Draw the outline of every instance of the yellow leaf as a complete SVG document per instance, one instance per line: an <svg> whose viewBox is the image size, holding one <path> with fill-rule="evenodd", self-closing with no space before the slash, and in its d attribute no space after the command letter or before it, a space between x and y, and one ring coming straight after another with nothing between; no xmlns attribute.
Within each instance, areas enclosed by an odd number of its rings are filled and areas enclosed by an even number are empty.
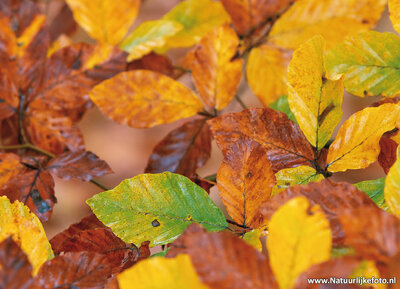
<svg viewBox="0 0 400 289"><path fill-rule="evenodd" d="M337 135L335 141L331 144L327 158L328 168L329 172L336 172L345 171L349 169L359 169L368 167L372 163L376 161L380 151L379 140L384 133L395 128L400 114L400 106L396 104L384 104L378 107L368 107L354 114L344 122Z"/></svg>
<svg viewBox="0 0 400 289"><path fill-rule="evenodd" d="M265 231L264 231L260 229L254 229L254 230L247 232L243 235L243 240L261 252L262 250L262 246L260 238L265 235Z"/></svg>
<svg viewBox="0 0 400 289"><path fill-rule="evenodd" d="M194 116L204 108L200 100L194 92L175 80L157 72L144 70L135 70L121 73L110 79L105 81L98 85L89 93L92 100L106 116L121 124L125 124L132 127L141 128L150 127L162 124L170 123L180 119Z"/></svg>
<svg viewBox="0 0 400 289"><path fill-rule="evenodd" d="M185 60L188 68L192 70L192 75L195 85L200 96L208 107L220 110L227 106L235 95L241 79L241 71L243 60L239 58L232 60L236 53L239 44L239 40L234 30L227 24L216 28L209 33L200 42L187 56Z"/></svg>
<svg viewBox="0 0 400 289"><path fill-rule="evenodd" d="M30 212L29 208L25 206L21 202L17 201L10 203L10 201L5 195L0 198L0 242L11 236L16 243L20 246L27 256L33 268L33 275L36 275L41 265L54 256L49 242L48 241L42 225L38 218L34 214Z"/></svg>
<svg viewBox="0 0 400 289"><path fill-rule="evenodd" d="M391 212L400 218L400 158L398 157L394 164L393 164L388 173L385 181L384 194L385 200ZM397 154L399 157L400 150L398 147Z"/></svg>
<svg viewBox="0 0 400 289"><path fill-rule="evenodd" d="M373 261L366 260L361 262L359 266L353 271L349 277L350 278L355 278L359 277L370 278L375 277L373 278L377 279L381 278L380 273L375 264L374 261ZM376 283L368 284L366 283L361 286L371 289L371 288L376 289L384 289L388 287L386 285L381 283L381 284Z"/></svg>
<svg viewBox="0 0 400 289"><path fill-rule="evenodd" d="M287 66L291 57L291 52L273 45L266 44L255 48L251 50L248 60L246 72L249 85L256 96L257 96L264 106L267 106L274 102L280 96L287 94L286 83L286 76Z"/></svg>
<svg viewBox="0 0 400 289"><path fill-rule="evenodd" d="M17 47L18 45L17 52L18 58L23 58L25 54L26 51L28 51L30 45L37 35L44 28L42 27L46 25L46 17L43 15L37 14L28 27L24 30L22 35L18 37L17 42Z"/></svg>
<svg viewBox="0 0 400 289"><path fill-rule="evenodd" d="M389 0L389 4L388 2L389 8L389 12L390 18L393 24L394 29L399 33L400 33L400 1L396 0Z"/></svg>
<svg viewBox="0 0 400 289"><path fill-rule="evenodd" d="M311 266L315 264L321 263L329 259L330 255L332 240L329 222L318 205L311 207L308 201L305 197L298 197L290 200L276 211L272 217L269 224L269 232L267 240L267 247L270 258L271 267L281 289L288 289L292 288L297 277Z"/></svg>
<svg viewBox="0 0 400 289"><path fill-rule="evenodd" d="M107 43L112 45L116 45L124 38L137 16L141 1L139 0L126 0L122 1L108 0L66 0L73 13L75 20L91 37L103 43Z"/></svg>
<svg viewBox="0 0 400 289"><path fill-rule="evenodd" d="M47 57L49 57L55 52L63 48L73 44L71 38L64 34L61 34L57 39L57 40L52 43L50 48L49 48L47 53Z"/></svg>
<svg viewBox="0 0 400 289"><path fill-rule="evenodd" d="M129 61L136 60L149 53L154 49L163 47L166 43L168 38L174 35L183 29L183 26L177 22L173 21L165 20L157 20L155 21L148 21L143 23L138 27L121 43L120 48L130 53L127 59Z"/></svg>
<svg viewBox="0 0 400 289"><path fill-rule="evenodd" d="M207 289L209 287L201 283L193 266L189 256L190 255L182 254L174 258L153 257L142 261L136 265L126 270L117 276L120 289L202 289Z"/></svg>
<svg viewBox="0 0 400 289"><path fill-rule="evenodd" d="M295 185L304 185L310 182L317 182L324 179L323 175L317 173L315 169L311 167L307 166L300 166L293 168L289 168L281 170L275 174L276 182L277 182L272 191L272 196L277 194L289 187Z"/></svg>
<svg viewBox="0 0 400 289"><path fill-rule="evenodd" d="M210 0L187 0L180 3L164 16L162 19L180 23L185 28L169 39L166 46L171 48L176 47L188 47L193 45L196 43L212 29L223 24L224 23L229 22L230 18L224 9L221 3Z"/></svg>
<svg viewBox="0 0 400 289"><path fill-rule="evenodd" d="M341 42L346 36L356 34L362 31L368 30L374 26L379 19L386 6L387 0L297 0L287 12L282 15L274 25L270 34L270 40L276 44L286 48L296 49L305 40L314 36L320 34L325 38L329 49L335 44Z"/></svg>
<svg viewBox="0 0 400 289"><path fill-rule="evenodd" d="M335 81L327 79L324 64L324 56L325 41L319 34L303 44L294 52L293 57L289 64L287 78L290 108L297 120L301 129L311 144L319 150L323 147L330 138L335 128L340 121L342 114L341 108L343 99L344 88L343 87L343 78Z"/></svg>

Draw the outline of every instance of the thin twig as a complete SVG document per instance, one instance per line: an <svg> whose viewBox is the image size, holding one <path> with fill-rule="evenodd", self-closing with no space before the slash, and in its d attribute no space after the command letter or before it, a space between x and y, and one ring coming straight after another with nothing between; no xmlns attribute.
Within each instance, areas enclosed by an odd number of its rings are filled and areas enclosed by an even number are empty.
<svg viewBox="0 0 400 289"><path fill-rule="evenodd" d="M235 94L235 98L241 106L243 109L247 109L248 108L244 102L242 100L238 94Z"/></svg>
<svg viewBox="0 0 400 289"><path fill-rule="evenodd" d="M228 220L226 220L227 222L228 223L241 228L249 230L248 229L252 230L251 229L253 228L250 228L244 225L239 224L234 221L226 219Z"/></svg>

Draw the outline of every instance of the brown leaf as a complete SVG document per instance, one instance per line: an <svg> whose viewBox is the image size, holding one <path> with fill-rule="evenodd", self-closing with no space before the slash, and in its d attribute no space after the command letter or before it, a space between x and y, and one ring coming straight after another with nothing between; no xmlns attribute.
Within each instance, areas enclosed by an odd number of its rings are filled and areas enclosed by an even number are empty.
<svg viewBox="0 0 400 289"><path fill-rule="evenodd" d="M235 222L251 228L258 228L264 225L264 218L260 211L260 205L266 202L270 199L272 189L276 182L275 176L271 168L271 164L263 147L255 141L247 139L240 139L230 147L218 171L217 178L217 183L221 198L229 214Z"/></svg>
<svg viewBox="0 0 400 289"><path fill-rule="evenodd" d="M176 241L171 244L171 248L167 255L169 257L173 257L179 254L189 254L193 264L202 282L211 288L220 289L258 289L262 288L269 289L277 289L278 286L271 270L268 259L262 254L242 240L229 232L208 233L198 225L191 225L186 230Z"/></svg>
<svg viewBox="0 0 400 289"><path fill-rule="evenodd" d="M221 0L222 3L227 11L230 15L232 19L233 24L240 35L246 35L252 32L256 28L263 24L264 25L280 12L291 5L295 0L249 0L245 1L241 0Z"/></svg>
<svg viewBox="0 0 400 289"><path fill-rule="evenodd" d="M380 165L383 169L386 175L388 173L390 168L394 164L397 159L397 151L398 143L393 140L387 137L383 136L380 140L379 144L380 146L380 152L378 157L378 161Z"/></svg>
<svg viewBox="0 0 400 289"><path fill-rule="evenodd" d="M212 181L210 181L206 179L200 178L197 175L189 179L193 182L202 188L209 194L210 194L210 189L216 185L216 183Z"/></svg>
<svg viewBox="0 0 400 289"><path fill-rule="evenodd" d="M400 221L397 217L382 210L369 207L362 207L355 210L346 212L346 213L339 216L345 235L345 244L354 248L357 253L364 258L375 260L386 263L388 262L390 258L400 252Z"/></svg>
<svg viewBox="0 0 400 289"><path fill-rule="evenodd" d="M261 211L266 219L270 219L271 217L277 209L289 200L295 197L302 196L306 197L309 201L311 206L318 204L324 212L328 220L329 220L332 232L333 243L336 245L342 244L344 240L344 233L338 217L346 211L352 211L360 207L371 208L371 210L378 210L378 208L375 204L365 193L360 191L353 185L346 183L336 183L327 179L321 180L323 181L310 183L304 186L300 185L290 187L284 191L275 196L270 200L264 203L261 207Z"/></svg>
<svg viewBox="0 0 400 289"><path fill-rule="evenodd" d="M167 56L163 55L159 55L153 52L144 56L140 59L132 61L127 64L127 71L132 70L150 70L158 72L166 75L172 77L174 77L174 70L173 65L171 61Z"/></svg>
<svg viewBox="0 0 400 289"><path fill-rule="evenodd" d="M35 284L36 288L48 289L59 288L78 288L83 289L87 288L96 289L103 289L111 275L111 268L104 264L104 256L91 252L69 252L61 256L57 256L43 264L35 279Z"/></svg>
<svg viewBox="0 0 400 289"><path fill-rule="evenodd" d="M266 151L268 157L272 164L273 171L276 172L284 168L289 168L305 164L311 165L314 155L314 151L301 131L297 124L288 119L285 114L269 108L260 109L258 108L251 108L238 113L229 113L213 119L209 121L215 139L219 147L225 155L231 146L241 138L249 138L261 144Z"/></svg>
<svg viewBox="0 0 400 289"><path fill-rule="evenodd" d="M388 278L392 278L396 276L397 279L399 275L400 277L400 253L397 254L397 255L390 259L387 270L388 270L387 275L384 277ZM394 289L400 289L400 284L397 280L396 284L389 285L389 287L387 288Z"/></svg>
<svg viewBox="0 0 400 289"><path fill-rule="evenodd" d="M308 281L309 278L325 278L330 279L331 277L338 278L349 278L354 270L357 268L360 263L360 259L356 257L345 256L340 258L335 258L319 264L311 266L307 271L300 275L296 281L294 289L302 289L306 288L311 289L340 289L361 288L360 286L351 284L309 284Z"/></svg>
<svg viewBox="0 0 400 289"><path fill-rule="evenodd" d="M98 158L94 153L87 151L83 151L81 152L69 152L59 155L52 159L50 161L47 166L47 170L53 173L58 177L64 180L76 179L87 182L96 177L99 177L113 172L106 162Z"/></svg>
<svg viewBox="0 0 400 289"><path fill-rule="evenodd" d="M78 27L78 26L73 17L72 11L71 10L68 5L64 2L62 6L54 17L49 25L50 33L50 37L52 42L56 40L59 36L63 34L70 35L76 31Z"/></svg>
<svg viewBox="0 0 400 289"><path fill-rule="evenodd" d="M0 243L0 288L9 289L22 289L20 288L28 289L33 288L33 280L31 276L32 272L32 267L26 255L12 239L12 236Z"/></svg>
<svg viewBox="0 0 400 289"><path fill-rule="evenodd" d="M210 157L211 149L211 132L204 119L197 119L188 122L171 132L160 142L155 147L145 170L146 173L159 173L167 171L184 175L188 177L194 177L196 170L204 165Z"/></svg>

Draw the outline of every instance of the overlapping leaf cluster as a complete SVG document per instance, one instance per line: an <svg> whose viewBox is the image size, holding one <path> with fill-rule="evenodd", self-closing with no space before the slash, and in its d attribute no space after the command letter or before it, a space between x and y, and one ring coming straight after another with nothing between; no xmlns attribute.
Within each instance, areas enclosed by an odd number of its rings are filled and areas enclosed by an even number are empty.
<svg viewBox="0 0 400 289"><path fill-rule="evenodd" d="M332 285L308 284L309 278L396 277L400 271L400 162L398 154L400 119L400 53L400 39L396 34L371 31L385 7L386 1L247 0L184 0L160 19L145 22L130 30L141 4L139 0L113 1L67 0L53 22L48 23L36 4L29 0L7 0L0 3L0 84L0 288L257 288L337 288ZM76 125L92 102L110 119L137 128L146 128L190 118L156 145L143 174L123 181L116 187L93 196L87 202L94 213L48 241L41 223L49 219L56 200L52 175L68 180L91 181L111 171L106 163L84 148L83 139ZM387 177L353 184L329 180L336 173L366 168L378 160ZM340 127L344 89L357 96L374 95L382 99L354 113ZM210 159L212 138L225 156L215 176L201 177L196 172ZM265 107L246 108L238 93L245 64L248 84ZM69 35L78 25L95 40L95 44L74 44ZM191 47L180 63L174 65L164 53L171 49ZM399 29L400 9L396 0L390 0L389 7L394 29ZM229 218L214 203L208 194L215 184ZM235 98L243 107L243 111L226 113L226 108ZM190 72L195 90L185 86L178 78ZM396 285L374 284L373 288L400 288ZM150 258L150 248L160 246L161 251ZM66 25L58 25L56 19L64 19ZM344 288L361 288L356 283Z"/></svg>

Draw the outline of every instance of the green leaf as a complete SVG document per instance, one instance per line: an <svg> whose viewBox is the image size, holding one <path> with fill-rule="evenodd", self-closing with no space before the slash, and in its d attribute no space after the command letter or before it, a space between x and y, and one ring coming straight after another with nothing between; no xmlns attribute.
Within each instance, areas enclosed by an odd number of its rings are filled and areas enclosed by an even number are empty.
<svg viewBox="0 0 400 289"><path fill-rule="evenodd" d="M330 76L336 78L341 74L345 74L344 86L351 93L358 96L373 95L394 96L400 94L400 56L398 52L400 51L400 38L392 33L381 33L373 31L369 31L347 39L326 54L326 67Z"/></svg>
<svg viewBox="0 0 400 289"><path fill-rule="evenodd" d="M290 109L287 95L281 95L283 96L279 97L276 101L271 104L270 103L270 108L275 109L273 110L279 111L285 113L288 117L290 119L294 122L297 123L297 121L293 113Z"/></svg>
<svg viewBox="0 0 400 289"><path fill-rule="evenodd" d="M138 246L145 241L150 241L150 247L171 243L192 223L198 223L202 225L209 231L219 231L228 227L223 213L213 202L205 191L185 177L180 175L167 172L159 174L143 174L123 181L113 189L96 195L87 201L92 210L99 220L112 229L115 234L127 243L133 243Z"/></svg>
<svg viewBox="0 0 400 289"><path fill-rule="evenodd" d="M182 25L176 22L167 20L157 20L155 21L148 21L143 23L138 27L120 44L120 48L127 52L129 52L128 61L130 61L141 58L143 56L149 53L156 48L160 48L164 46L168 38L174 35L178 32L183 29Z"/></svg>
<svg viewBox="0 0 400 289"><path fill-rule="evenodd" d="M364 192L374 201L376 205L383 209L387 211L388 207L386 203L384 198L385 178L378 178L380 179L363 181L356 184L355 185L359 190Z"/></svg>

